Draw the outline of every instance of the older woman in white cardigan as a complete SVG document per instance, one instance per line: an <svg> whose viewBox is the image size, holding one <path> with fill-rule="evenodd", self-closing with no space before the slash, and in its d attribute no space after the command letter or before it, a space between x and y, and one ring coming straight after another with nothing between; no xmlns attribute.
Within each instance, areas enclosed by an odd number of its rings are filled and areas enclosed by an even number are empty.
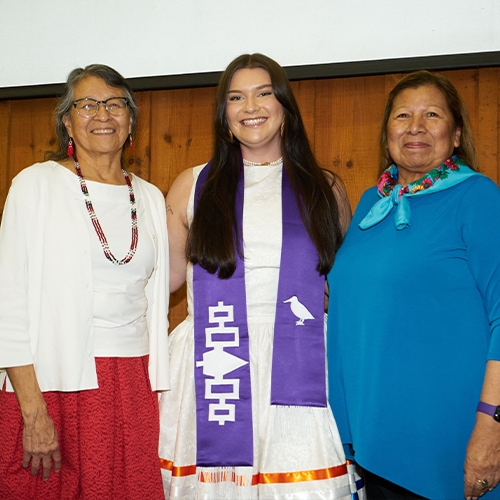
<svg viewBox="0 0 500 500"><path fill-rule="evenodd" d="M87 499L101 498L160 499L163 495L157 450L158 432L158 409L155 391L169 389L168 358L168 265L165 202L159 189L122 169L122 149L130 143L136 125L137 105L131 89L120 74L106 66L94 65L71 72L56 113L60 149L47 161L24 169L14 180L7 199L0 234L0 368L4 368L0 396L0 478L0 498Z"/></svg>

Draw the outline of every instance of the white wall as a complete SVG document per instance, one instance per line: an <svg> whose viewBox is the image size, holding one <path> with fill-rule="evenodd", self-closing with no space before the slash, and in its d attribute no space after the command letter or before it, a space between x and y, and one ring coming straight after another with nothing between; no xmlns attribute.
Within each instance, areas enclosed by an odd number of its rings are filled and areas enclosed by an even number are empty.
<svg viewBox="0 0 500 500"><path fill-rule="evenodd" d="M261 52L275 59L284 66L493 51L500 51L500 0L420 0L408 2L401 0L97 0L0 0L0 87L19 86L63 82L73 68L97 62L110 65L127 77L196 73L222 70L237 55L247 52Z"/></svg>

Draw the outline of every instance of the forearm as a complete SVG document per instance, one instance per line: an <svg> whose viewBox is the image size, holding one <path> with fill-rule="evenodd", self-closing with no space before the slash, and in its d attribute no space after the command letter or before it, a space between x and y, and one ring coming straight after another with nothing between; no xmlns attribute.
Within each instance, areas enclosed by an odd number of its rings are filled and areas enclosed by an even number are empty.
<svg viewBox="0 0 500 500"><path fill-rule="evenodd" d="M491 416L481 412L476 412L476 423L467 447L466 459L464 466L464 480L465 484L464 494L467 499L476 498L489 489L496 487L500 478L500 423L494 420ZM496 406L500 405L500 361L490 360L487 364L480 401Z"/></svg>
<svg viewBox="0 0 500 500"><path fill-rule="evenodd" d="M486 365L486 369L480 400L491 405L497 406L500 405L500 361L493 360L489 360ZM486 436L490 436L492 440L493 440L500 444L500 423L494 420L491 416L481 412L477 412L476 417L476 431L482 431Z"/></svg>
<svg viewBox="0 0 500 500"><path fill-rule="evenodd" d="M493 360L489 360L486 367L486 371L481 394L481 401L489 404L496 405L500 405L500 361ZM499 426L500 429L500 423Z"/></svg>
<svg viewBox="0 0 500 500"><path fill-rule="evenodd" d="M488 404L496 406L500 406L500 361L493 360L489 360L486 365L486 369L480 400ZM494 420L491 416L481 412L477 412L476 417L476 426L477 430L483 431L487 437L488 435L500 445L500 423Z"/></svg>
<svg viewBox="0 0 500 500"><path fill-rule="evenodd" d="M20 366L7 368L7 373L10 380L19 403L23 419L25 423L30 420L34 419L42 411L46 411L46 405L41 391L39 387L33 364L32 365Z"/></svg>

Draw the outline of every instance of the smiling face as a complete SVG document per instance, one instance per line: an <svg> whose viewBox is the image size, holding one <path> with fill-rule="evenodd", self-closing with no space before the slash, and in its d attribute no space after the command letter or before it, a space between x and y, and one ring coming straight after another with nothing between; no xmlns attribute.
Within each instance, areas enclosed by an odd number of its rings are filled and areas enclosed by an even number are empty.
<svg viewBox="0 0 500 500"><path fill-rule="evenodd" d="M73 138L78 158L112 154L121 155L122 148L128 136L131 132L132 118L128 111L120 116L111 116L104 105L100 103L97 115L90 118L79 115L73 105L70 112L62 118L63 122L67 129L69 136ZM74 87L73 100L85 98L91 98L99 101L114 97L125 97L123 89L108 86L100 77L90 76L81 81Z"/></svg>
<svg viewBox="0 0 500 500"><path fill-rule="evenodd" d="M454 148L460 145L461 130L456 127L443 95L435 86L426 85L414 89L408 88L400 92L394 99L392 108L387 125L387 146L391 157L398 168L399 176L399 183L405 185L415 181L442 163L452 155Z"/></svg>
<svg viewBox="0 0 500 500"><path fill-rule="evenodd" d="M232 78L228 93L226 109L226 115L229 127L231 131L240 143L243 156L246 160L263 162L277 160L281 155L281 147L280 130L284 112L282 106L274 95L270 77L266 70L259 68L245 68L235 72Z"/></svg>

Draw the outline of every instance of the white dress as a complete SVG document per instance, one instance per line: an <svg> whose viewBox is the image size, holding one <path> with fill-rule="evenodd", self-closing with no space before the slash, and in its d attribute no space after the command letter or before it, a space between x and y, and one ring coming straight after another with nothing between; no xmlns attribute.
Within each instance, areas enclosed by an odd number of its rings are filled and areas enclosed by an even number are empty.
<svg viewBox="0 0 500 500"><path fill-rule="evenodd" d="M270 401L273 334L281 251L281 178L282 166L245 166L245 180L243 229L251 378L254 457L254 467L196 467L196 408L194 370L194 335L192 282L193 272L190 264L187 273L188 317L170 335L170 355L171 391L162 393L160 401L160 439L159 452L166 498L177 499L304 499L332 499L351 498L349 478L345 471L345 458L335 421L330 408L277 406L271 406ZM203 165L194 169L194 182L188 206L188 222L192 223L194 192L197 177Z"/></svg>

